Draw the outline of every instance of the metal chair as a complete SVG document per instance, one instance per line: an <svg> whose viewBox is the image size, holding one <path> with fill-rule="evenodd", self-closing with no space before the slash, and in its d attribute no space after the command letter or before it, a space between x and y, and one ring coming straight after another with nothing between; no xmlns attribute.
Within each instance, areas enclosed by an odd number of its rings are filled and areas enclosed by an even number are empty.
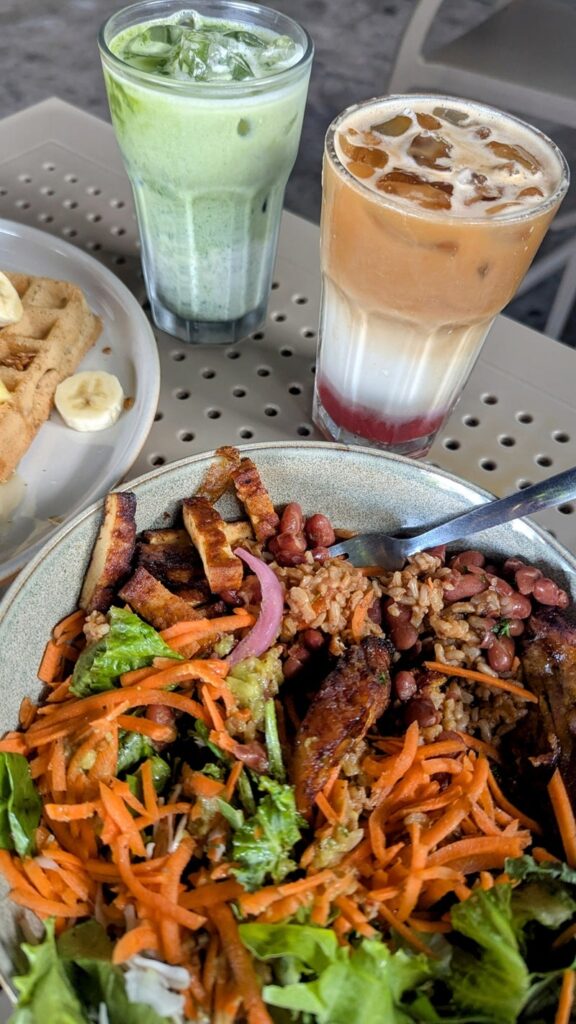
<svg viewBox="0 0 576 1024"><path fill-rule="evenodd" d="M442 90L523 113L527 117L554 121L576 129L576 6L555 0L496 0L493 12L482 22L452 41L429 52L423 50L432 23L444 0L417 0L412 17L403 37L389 84L389 92L406 92L420 87L430 91Z"/></svg>
<svg viewBox="0 0 576 1024"><path fill-rule="evenodd" d="M551 121L576 129L576 3L563 3L558 0L495 0L494 8L487 18L449 43L430 49L425 46L432 24L445 0L416 0L413 14L400 45L388 87L389 93L402 93L419 89L464 96L516 112L528 119ZM564 267L564 272L545 327L546 333L554 337L561 335L576 296L576 237L562 244L537 262L524 278L519 295ZM553 225L554 229L576 226L576 215L569 214L557 218Z"/></svg>

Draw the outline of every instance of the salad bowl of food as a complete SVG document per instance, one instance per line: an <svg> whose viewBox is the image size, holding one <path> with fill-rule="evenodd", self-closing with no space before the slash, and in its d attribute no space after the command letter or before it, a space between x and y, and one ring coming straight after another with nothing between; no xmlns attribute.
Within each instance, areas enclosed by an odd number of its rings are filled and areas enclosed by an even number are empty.
<svg viewBox="0 0 576 1024"><path fill-rule="evenodd" d="M486 501L489 495L441 471L395 456L340 445L287 443L228 448L160 468L89 509L60 531L14 583L0 609L2 700L0 767L1 968L19 1001L14 1021L160 1024L168 1021L329 1024L434 1021L503 1023L571 1020L576 948L576 752L571 725L576 694L575 559L544 532L524 521L495 528L451 548L418 553L400 570L353 565L327 551L337 538L359 531L422 526Z"/></svg>

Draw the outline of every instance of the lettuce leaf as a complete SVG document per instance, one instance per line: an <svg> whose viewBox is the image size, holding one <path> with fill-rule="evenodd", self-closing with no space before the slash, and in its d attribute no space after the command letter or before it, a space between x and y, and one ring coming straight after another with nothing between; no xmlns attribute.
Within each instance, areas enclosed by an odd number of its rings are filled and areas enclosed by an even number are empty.
<svg viewBox="0 0 576 1024"><path fill-rule="evenodd" d="M85 648L79 657L74 669L72 683L70 689L76 696L82 697L113 688L122 673L149 665L154 657L167 657L182 661L182 656L167 645L158 632L129 610L112 607L108 613L109 631L101 639Z"/></svg>
<svg viewBox="0 0 576 1024"><path fill-rule="evenodd" d="M14 984L19 994L18 1006L10 1018L9 1024L87 1024L88 1019L69 979L63 963L58 954L54 936L54 922L47 922L45 940L36 945L26 944L21 945L29 964L28 972L24 975L15 977Z"/></svg>
<svg viewBox="0 0 576 1024"><path fill-rule="evenodd" d="M513 921L511 905L511 886L501 884L488 891L476 889L469 899L454 906L451 911L451 919L454 930L474 942L473 951L456 950L450 980L453 999L458 1007L482 1012L501 1024L514 1024L528 998L530 987L530 977L528 968L520 949L519 937Z"/></svg>
<svg viewBox="0 0 576 1024"><path fill-rule="evenodd" d="M432 980L439 967L425 955L410 953L400 949L393 953L382 941L363 939L356 948L340 947L333 931L306 925L268 925L248 924L239 926L242 940L257 959L279 961L274 967L276 975L282 975L285 962L298 966L301 975L310 979L281 985L269 984L264 987L263 996L268 1005L289 1010L293 1013L312 1015L317 1024L351 1024L404 1024L420 1019L412 1015L410 1003L403 998Z"/></svg>
<svg viewBox="0 0 576 1024"><path fill-rule="evenodd" d="M234 869L234 873L241 884L250 891L257 889L269 878L275 883L281 882L297 865L289 856L293 848L300 839L301 829L305 823L297 811L293 787L278 782L266 776L257 776L258 788L266 794L257 801L255 813L245 821L242 811L236 811L237 821L231 821L234 831L232 841L232 856L239 866Z"/></svg>
<svg viewBox="0 0 576 1024"><path fill-rule="evenodd" d="M557 881L576 887L576 871L564 862L556 861L549 861L537 862L531 855L524 855L517 858L508 858L505 863L505 872L513 879L519 881L535 880L542 881Z"/></svg>
<svg viewBox="0 0 576 1024"><path fill-rule="evenodd" d="M42 805L31 776L28 761L23 755L3 752L0 755L0 849L14 850L23 857L34 853L35 832L40 820Z"/></svg>
<svg viewBox="0 0 576 1024"><path fill-rule="evenodd" d="M130 1002L127 993L123 970L111 963L112 944L101 926L92 919L67 931L55 942L53 921L47 922L44 940L35 945L24 944L23 948L29 963L29 970L25 975L15 978L14 983L19 995L18 1005L8 1024L87 1024L94 1020L101 1003L105 1004L110 1024L165 1024L168 1018L159 1015L152 1007L140 1002Z"/></svg>

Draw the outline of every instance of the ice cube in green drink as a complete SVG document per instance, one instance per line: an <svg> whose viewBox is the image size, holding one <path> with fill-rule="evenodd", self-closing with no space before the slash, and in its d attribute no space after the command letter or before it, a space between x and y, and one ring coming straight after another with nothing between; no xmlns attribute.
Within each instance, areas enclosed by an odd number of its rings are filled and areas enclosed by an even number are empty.
<svg viewBox="0 0 576 1024"><path fill-rule="evenodd" d="M297 62L302 50L289 36L281 36L263 29L249 30L241 24L201 16L194 12L189 12L177 21L152 24L127 37L115 52L130 65L148 72L179 79L199 81L240 81L250 78L260 78L280 71Z"/></svg>

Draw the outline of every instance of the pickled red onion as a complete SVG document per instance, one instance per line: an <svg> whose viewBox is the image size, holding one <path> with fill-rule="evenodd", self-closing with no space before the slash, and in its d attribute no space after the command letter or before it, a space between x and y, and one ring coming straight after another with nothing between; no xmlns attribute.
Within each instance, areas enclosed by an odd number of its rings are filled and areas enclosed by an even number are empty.
<svg viewBox="0 0 576 1024"><path fill-rule="evenodd" d="M251 631L243 638L226 659L231 666L246 658L259 656L267 650L277 638L281 625L284 603L283 589L273 570L263 561L238 547L233 553L244 561L253 571L260 582L262 598L259 616Z"/></svg>

